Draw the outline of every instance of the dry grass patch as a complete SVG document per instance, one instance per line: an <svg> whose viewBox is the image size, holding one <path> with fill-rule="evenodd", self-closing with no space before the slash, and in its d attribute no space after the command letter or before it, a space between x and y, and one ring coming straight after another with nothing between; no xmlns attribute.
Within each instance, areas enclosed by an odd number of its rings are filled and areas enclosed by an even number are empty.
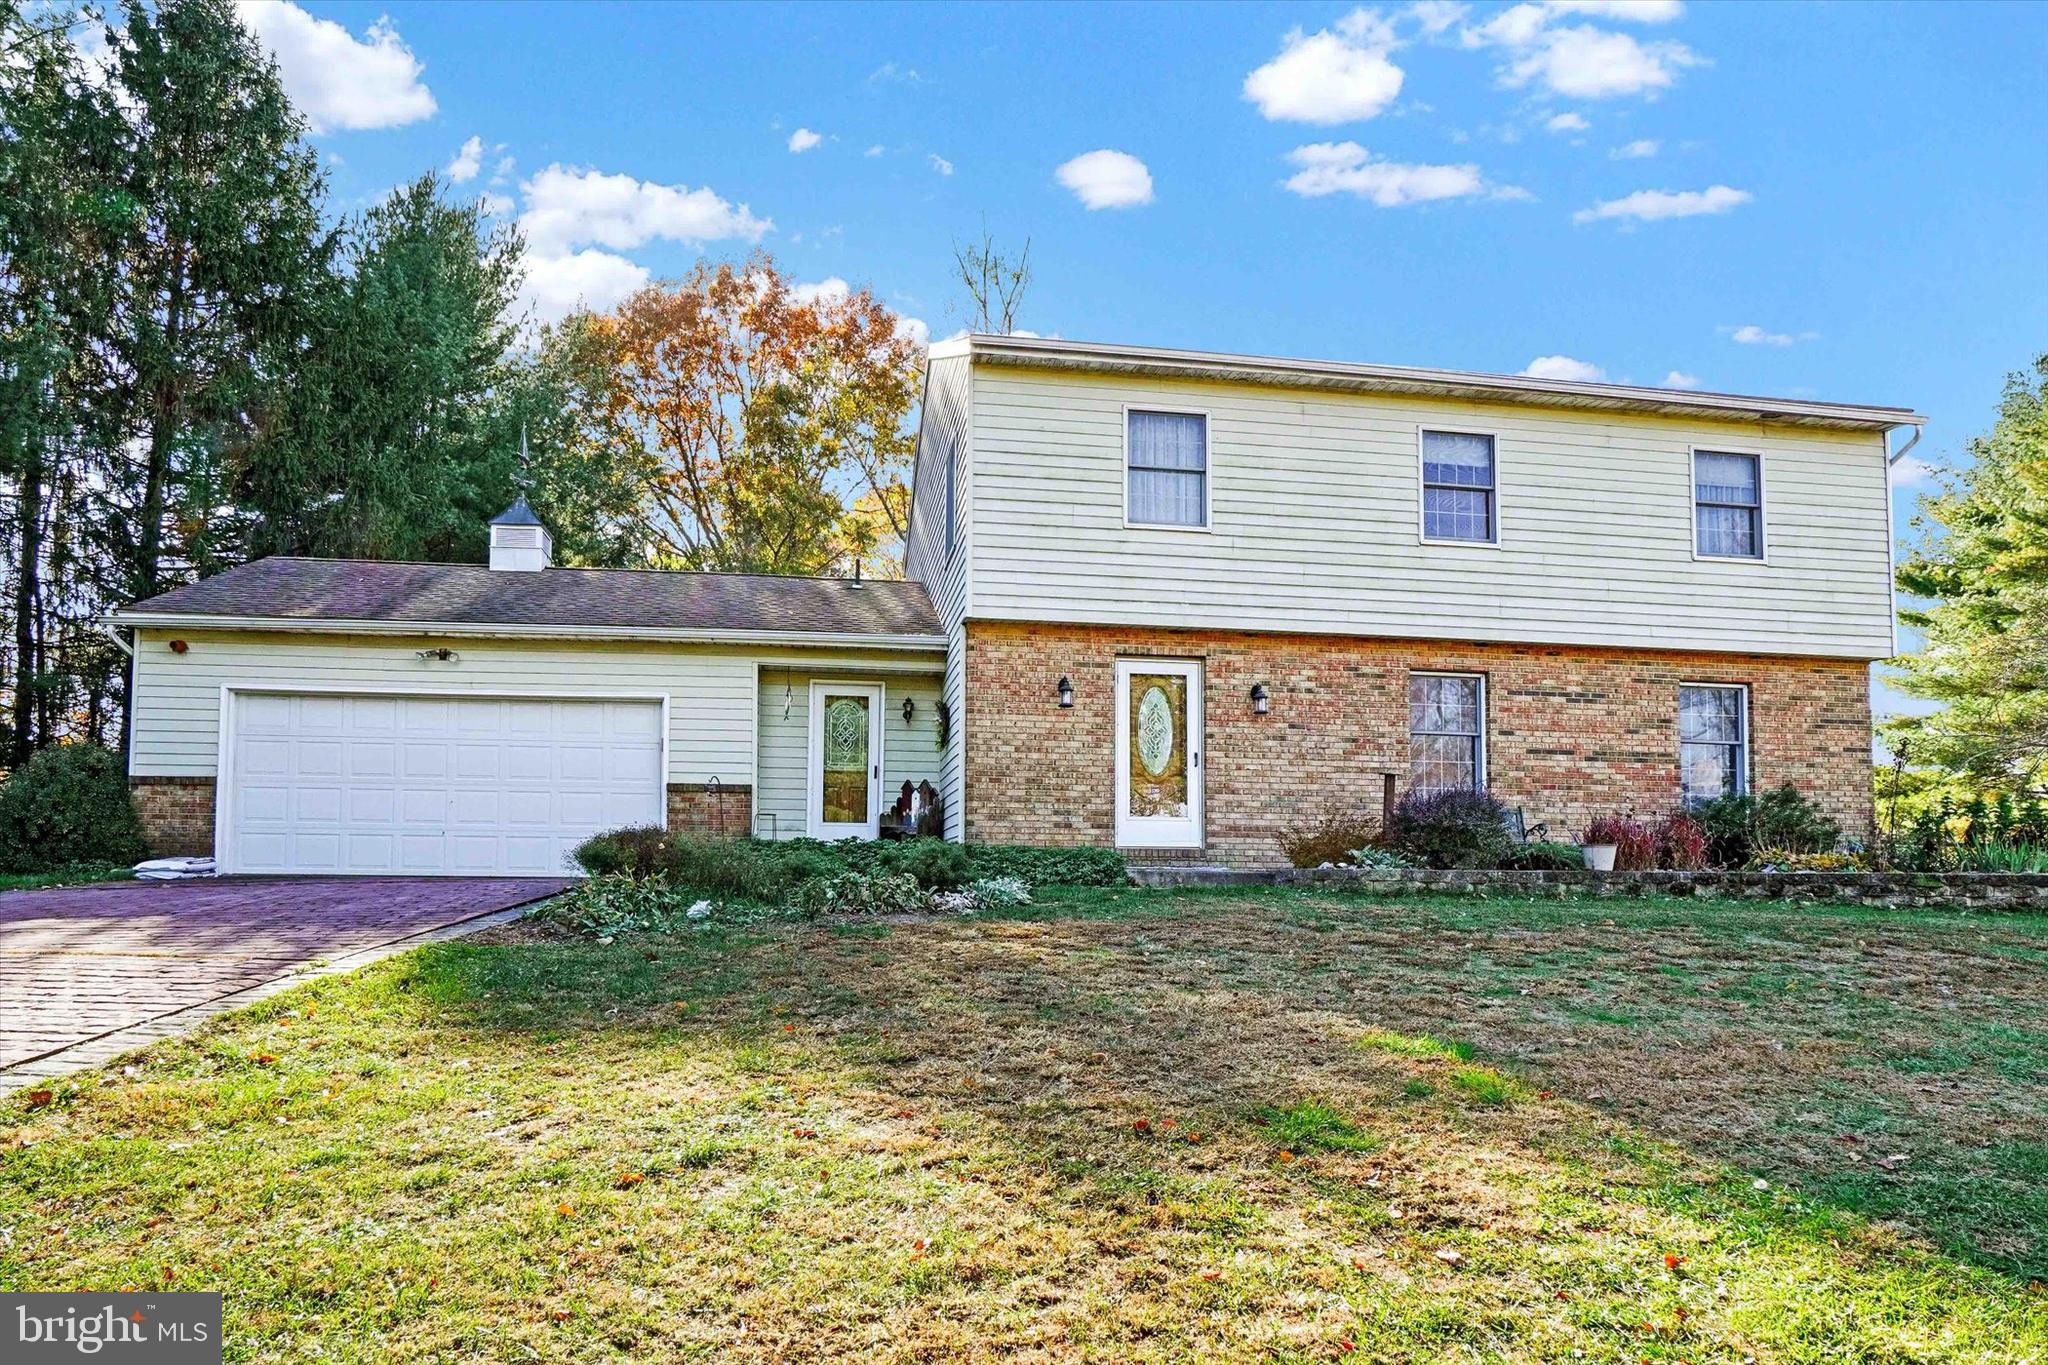
<svg viewBox="0 0 2048 1365"><path fill-rule="evenodd" d="M64 1091L48 1109L0 1108L0 1283L52 1287L168 1284L226 1292L232 1358L244 1360L1025 1359L1984 1360L2048 1352L2048 1301L2028 1286L2048 1214L1967 1212L1966 1176L2022 1192L2048 1155L1995 1136L2043 1118L2025 1036L2043 998L2039 925L1922 917L1889 921L1748 908L1371 904L1329 896L1099 893L1019 916L846 933L799 927L615 943L440 946L299 992ZM1852 1117L1860 1138L1922 1120L1993 1143L1949 1157L1925 1145L1881 1180L1923 1194L1868 1222L1832 1184ZM1849 1115L1829 1086L1871 1108Z"/></svg>

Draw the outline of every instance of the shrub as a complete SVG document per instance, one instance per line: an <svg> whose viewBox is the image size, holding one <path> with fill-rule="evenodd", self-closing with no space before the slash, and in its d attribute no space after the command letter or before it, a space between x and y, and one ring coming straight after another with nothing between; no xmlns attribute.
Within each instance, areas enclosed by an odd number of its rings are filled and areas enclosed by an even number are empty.
<svg viewBox="0 0 2048 1365"><path fill-rule="evenodd" d="M1031 903L1030 887L1017 877L994 877L975 880L964 889L975 909L986 910L1014 908Z"/></svg>
<svg viewBox="0 0 2048 1365"><path fill-rule="evenodd" d="M1350 851L1348 858L1351 864L1366 869L1391 871L1405 869L1412 866L1408 859L1393 850L1376 845L1366 845Z"/></svg>
<svg viewBox="0 0 2048 1365"><path fill-rule="evenodd" d="M1396 803L1387 830L1387 844L1423 865L1438 868L1495 867L1508 852L1512 842L1503 823L1504 806L1486 792L1466 791L1408 792Z"/></svg>
<svg viewBox="0 0 2048 1365"><path fill-rule="evenodd" d="M570 857L587 873L594 877L618 875L633 877L649 877L662 870L667 832L658 826L624 828L594 835L574 849Z"/></svg>
<svg viewBox="0 0 2048 1365"><path fill-rule="evenodd" d="M1956 859L1959 870L1981 872L2018 873L2048 873L2048 847L2024 843L1987 842L1961 851Z"/></svg>
<svg viewBox="0 0 2048 1365"><path fill-rule="evenodd" d="M1325 808L1317 815L1281 833L1280 843L1292 867L1311 868L1352 861L1354 851L1375 843L1380 832L1378 816L1360 810L1334 805Z"/></svg>
<svg viewBox="0 0 2048 1365"><path fill-rule="evenodd" d="M71 744L38 751L0 785L0 871L32 872L81 863L133 864L146 856L148 849L129 792L121 755L99 745Z"/></svg>
<svg viewBox="0 0 2048 1365"><path fill-rule="evenodd" d="M659 877L643 878L620 874L594 875L546 903L540 913L546 918L589 937L608 937L637 932L656 932L676 927L687 920L687 910L695 898L680 894Z"/></svg>
<svg viewBox="0 0 2048 1365"><path fill-rule="evenodd" d="M1714 866L1739 867L1747 865L1759 849L1787 852L1825 852L1834 849L1842 835L1839 827L1790 784L1759 794L1730 795L1696 805L1689 813L1703 827L1708 839L1707 857Z"/></svg>
<svg viewBox="0 0 2048 1365"><path fill-rule="evenodd" d="M810 880L797 892L797 906L806 916L835 915L875 915L913 913L929 908L929 896L909 873L878 873L844 872L834 876Z"/></svg>
<svg viewBox="0 0 2048 1365"><path fill-rule="evenodd" d="M1560 842L1533 842L1514 846L1502 861L1502 867L1520 871L1562 871L1584 868L1583 856L1578 846Z"/></svg>
<svg viewBox="0 0 2048 1365"><path fill-rule="evenodd" d="M1851 851L1808 851L1763 849L1756 852L1749 865L1750 870L1788 872L1843 872L1868 870L1872 861L1863 853Z"/></svg>
<svg viewBox="0 0 2048 1365"><path fill-rule="evenodd" d="M1656 829L1659 865L1673 870L1688 871L1699 870L1705 866L1708 846L1707 833L1698 821L1682 812L1666 817Z"/></svg>
<svg viewBox="0 0 2048 1365"><path fill-rule="evenodd" d="M881 866L887 870L911 875L925 890L955 890L973 879L973 867L964 846L937 838L919 838L882 846Z"/></svg>
<svg viewBox="0 0 2048 1365"><path fill-rule="evenodd" d="M1615 870L1652 870L1658 865L1658 841L1654 832L1643 822L1627 816L1606 816L1595 820L1587 827L1583 842L1590 845L1611 844L1616 847Z"/></svg>
<svg viewBox="0 0 2048 1365"><path fill-rule="evenodd" d="M1033 886L1122 886L1129 882L1128 866L1124 854L1112 848L1094 847L1048 848L1021 845L967 844L966 848L975 878L1016 876Z"/></svg>

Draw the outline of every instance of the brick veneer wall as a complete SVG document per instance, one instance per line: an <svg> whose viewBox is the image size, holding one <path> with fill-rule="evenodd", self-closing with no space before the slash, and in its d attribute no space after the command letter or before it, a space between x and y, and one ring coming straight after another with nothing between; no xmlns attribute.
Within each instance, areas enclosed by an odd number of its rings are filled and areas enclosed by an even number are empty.
<svg viewBox="0 0 2048 1365"><path fill-rule="evenodd" d="M1759 787L1791 783L1819 801L1852 836L1868 836L1873 814L1868 668L1864 661L1560 646L1514 645L973 621L966 638L966 835L971 840L1068 845L1114 842L1114 667L1119 658L1149 656L1203 660L1205 667L1206 860L1241 867L1283 863L1278 834L1329 802L1379 809L1384 771L1406 788L1408 760L1407 680L1411 670L1475 672L1487 677L1488 784L1501 799L1570 839L1594 816L1621 811L1661 814L1678 803L1677 713L1680 682L1744 683L1750 687L1752 782ZM1260 681L1271 691L1270 714L1253 716L1248 693ZM1058 709L1054 692L1062 674L1075 684L1075 706Z"/></svg>
<svg viewBox="0 0 2048 1365"><path fill-rule="evenodd" d="M734 838L745 837L752 831L752 788L747 784L724 784L716 798L709 794L702 783L671 784L667 786L667 826L672 830Z"/></svg>
<svg viewBox="0 0 2048 1365"><path fill-rule="evenodd" d="M213 856L214 850L215 781L210 778L152 776L130 777L131 796L152 856Z"/></svg>

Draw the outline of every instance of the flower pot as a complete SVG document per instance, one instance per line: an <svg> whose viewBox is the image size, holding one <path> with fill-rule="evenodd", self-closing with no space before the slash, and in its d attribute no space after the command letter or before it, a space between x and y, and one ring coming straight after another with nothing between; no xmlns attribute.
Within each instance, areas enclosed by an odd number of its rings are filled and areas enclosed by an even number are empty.
<svg viewBox="0 0 2048 1365"><path fill-rule="evenodd" d="M1614 869L1617 850L1617 844L1586 844L1581 849L1584 866L1589 870L1609 872Z"/></svg>

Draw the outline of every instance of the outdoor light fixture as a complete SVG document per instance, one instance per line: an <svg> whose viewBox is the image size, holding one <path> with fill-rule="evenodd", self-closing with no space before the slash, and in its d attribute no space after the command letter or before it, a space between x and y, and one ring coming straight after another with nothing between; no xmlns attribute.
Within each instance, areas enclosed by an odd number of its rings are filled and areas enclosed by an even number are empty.
<svg viewBox="0 0 2048 1365"><path fill-rule="evenodd" d="M450 662L456 660L459 656L457 652L447 647L432 647L417 651L417 657L423 661L431 661Z"/></svg>
<svg viewBox="0 0 2048 1365"><path fill-rule="evenodd" d="M1252 704L1252 710L1255 715L1266 715L1269 710L1269 692L1264 682L1254 684L1250 690L1250 697Z"/></svg>
<svg viewBox="0 0 2048 1365"><path fill-rule="evenodd" d="M1062 708L1071 708L1074 703L1074 689L1069 677L1063 675L1060 679L1058 685L1058 705Z"/></svg>
<svg viewBox="0 0 2048 1365"><path fill-rule="evenodd" d="M903 719L907 725L912 722L916 709L914 699L906 696L903 701L901 710Z"/></svg>

